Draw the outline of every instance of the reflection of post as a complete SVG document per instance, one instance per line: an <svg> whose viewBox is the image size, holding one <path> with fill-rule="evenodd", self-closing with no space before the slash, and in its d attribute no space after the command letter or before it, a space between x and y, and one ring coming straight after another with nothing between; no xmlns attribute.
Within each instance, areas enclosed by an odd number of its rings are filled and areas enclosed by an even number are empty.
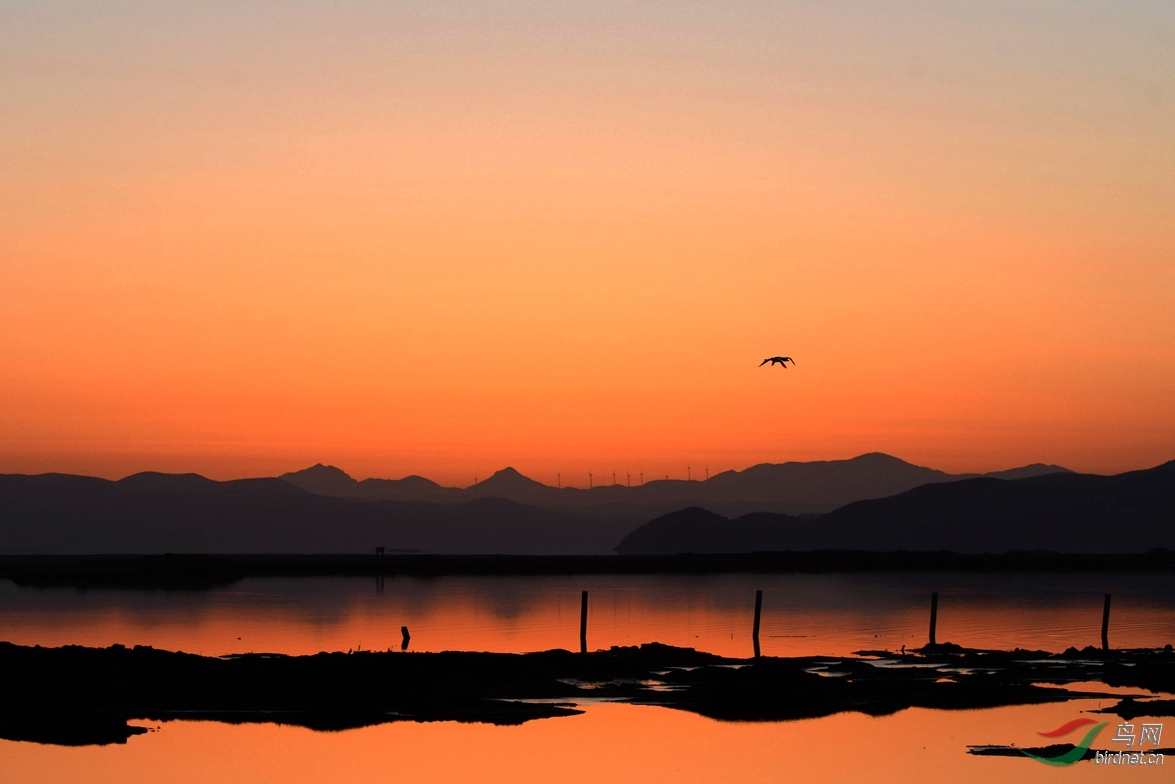
<svg viewBox="0 0 1175 784"><path fill-rule="evenodd" d="M407 626L402 626L401 629L402 635L402 639L401 650L404 651L408 648L410 640L410 636L409 631Z"/></svg>
<svg viewBox="0 0 1175 784"><path fill-rule="evenodd" d="M583 590L581 596L581 611L580 634L580 647L581 653L587 653L587 625L588 603L588 590Z"/></svg>
<svg viewBox="0 0 1175 784"><path fill-rule="evenodd" d="M1108 629L1110 613L1111 597L1110 593L1105 594L1104 603L1102 624L1101 633L1102 646L1104 650L1109 650L1108 639Z"/></svg>
<svg viewBox="0 0 1175 784"><path fill-rule="evenodd" d="M760 643L759 639L761 615L762 599L763 594L762 590L757 590L756 594L753 629L753 638L754 654L755 658L760 658Z"/></svg>
<svg viewBox="0 0 1175 784"><path fill-rule="evenodd" d="M929 645L936 645L936 631L937 615L938 595L937 591L932 593L929 632Z"/></svg>

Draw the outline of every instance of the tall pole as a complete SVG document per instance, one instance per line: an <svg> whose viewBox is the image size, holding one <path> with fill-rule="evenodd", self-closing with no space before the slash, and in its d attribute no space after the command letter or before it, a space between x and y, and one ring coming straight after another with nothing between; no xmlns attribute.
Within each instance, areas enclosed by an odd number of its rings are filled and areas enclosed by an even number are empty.
<svg viewBox="0 0 1175 784"><path fill-rule="evenodd" d="M932 595L930 616L929 637L929 645L936 645L936 629L937 615L938 593L933 591Z"/></svg>
<svg viewBox="0 0 1175 784"><path fill-rule="evenodd" d="M759 638L761 613L763 590L756 590L753 630L753 636L754 658L760 658L760 642Z"/></svg>
<svg viewBox="0 0 1175 784"><path fill-rule="evenodd" d="M1108 631L1110 612L1111 598L1111 594L1105 593L1101 634L1103 650L1109 650L1108 637Z"/></svg>
<svg viewBox="0 0 1175 784"><path fill-rule="evenodd" d="M581 611L580 634L580 647L581 653L587 653L587 625L588 603L588 590L583 590L581 596Z"/></svg>
<svg viewBox="0 0 1175 784"><path fill-rule="evenodd" d="M591 472L589 472L589 489L592 489L593 483L592 485L593 477L593 476Z"/></svg>

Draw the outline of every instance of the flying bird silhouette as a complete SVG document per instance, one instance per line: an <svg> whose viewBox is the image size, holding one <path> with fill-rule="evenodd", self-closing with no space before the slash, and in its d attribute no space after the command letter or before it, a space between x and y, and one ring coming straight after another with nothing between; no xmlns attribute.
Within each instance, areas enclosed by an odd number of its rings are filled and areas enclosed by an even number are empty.
<svg viewBox="0 0 1175 784"><path fill-rule="evenodd" d="M763 360L759 367L761 367L769 362L773 365L778 364L782 365L786 370L787 366L787 362L791 361L794 366L796 361L790 357L785 357L777 356L775 357L770 357Z"/></svg>

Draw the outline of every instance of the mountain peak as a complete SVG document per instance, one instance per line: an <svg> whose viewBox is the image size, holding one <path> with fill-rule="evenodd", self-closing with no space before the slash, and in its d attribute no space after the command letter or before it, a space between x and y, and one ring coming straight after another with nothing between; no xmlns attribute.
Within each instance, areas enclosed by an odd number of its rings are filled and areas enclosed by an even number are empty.
<svg viewBox="0 0 1175 784"><path fill-rule="evenodd" d="M845 462L867 463L896 465L914 465L909 462L897 457L881 452L870 452L858 456Z"/></svg>
<svg viewBox="0 0 1175 784"><path fill-rule="evenodd" d="M320 463L316 463L315 465L300 472L295 473L308 474L315 474L325 476L338 476L345 477L349 479L352 478L347 473L337 467Z"/></svg>
<svg viewBox="0 0 1175 784"><path fill-rule="evenodd" d="M486 486L495 487L521 487L546 486L525 476L512 467L506 467L494 473L493 475L474 486L477 487Z"/></svg>
<svg viewBox="0 0 1175 784"><path fill-rule="evenodd" d="M131 487L141 491L171 491L201 487L215 482L195 473L172 474L152 471L144 471L121 479L116 483L125 487Z"/></svg>
<svg viewBox="0 0 1175 784"><path fill-rule="evenodd" d="M283 474L278 478L312 493L329 495L336 494L344 494L348 491L353 491L358 483L347 473L336 467L318 463L313 466L299 471Z"/></svg>
<svg viewBox="0 0 1175 784"><path fill-rule="evenodd" d="M988 472L984 476L1009 480L1028 478L1044 475L1060 473L1074 473L1068 469L1057 465L1037 463L1002 471Z"/></svg>
<svg viewBox="0 0 1175 784"><path fill-rule="evenodd" d="M483 497L490 496L506 498L525 503L539 503L557 490L527 477L510 466L496 472L488 478L465 489L464 493L469 497Z"/></svg>
<svg viewBox="0 0 1175 784"><path fill-rule="evenodd" d="M494 473L491 478L498 477L519 477L526 478L513 467L508 466Z"/></svg>

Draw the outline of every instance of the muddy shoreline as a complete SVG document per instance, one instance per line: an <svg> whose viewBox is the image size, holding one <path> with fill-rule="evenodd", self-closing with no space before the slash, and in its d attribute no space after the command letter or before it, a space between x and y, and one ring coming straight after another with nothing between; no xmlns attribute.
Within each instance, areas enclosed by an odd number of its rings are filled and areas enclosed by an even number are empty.
<svg viewBox="0 0 1175 784"><path fill-rule="evenodd" d="M981 651L945 644L903 653L861 651L856 656L735 659L655 643L584 653L556 650L528 653L357 651L300 656L254 653L213 658L149 648L26 647L0 642L0 664L12 685L0 709L0 738L66 745L121 743L144 730L128 722L182 719L293 724L321 730L336 730L395 721L457 721L508 724L574 715L585 701L604 699L684 710L723 721L773 721L814 718L848 710L883 716L910 707L961 709L1053 702L1111 694L1064 689L1066 684L1096 682L1137 689L1140 700L1156 692L1175 692L1175 654L1170 650L1071 650L1058 654L1036 651Z"/></svg>

